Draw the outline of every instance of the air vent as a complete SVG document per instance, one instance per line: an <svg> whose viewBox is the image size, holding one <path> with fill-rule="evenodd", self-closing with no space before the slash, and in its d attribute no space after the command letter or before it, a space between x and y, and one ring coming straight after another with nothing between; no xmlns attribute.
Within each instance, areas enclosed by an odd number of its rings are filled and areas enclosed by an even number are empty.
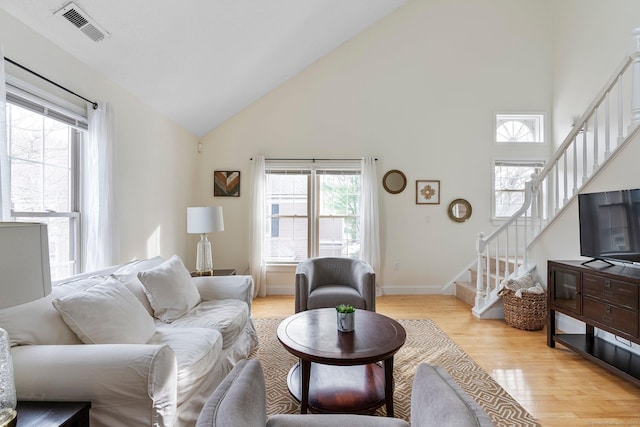
<svg viewBox="0 0 640 427"><path fill-rule="evenodd" d="M62 8L54 13L55 14L63 17L95 42L101 41L110 34L100 26L85 12L74 3L70 2Z"/></svg>

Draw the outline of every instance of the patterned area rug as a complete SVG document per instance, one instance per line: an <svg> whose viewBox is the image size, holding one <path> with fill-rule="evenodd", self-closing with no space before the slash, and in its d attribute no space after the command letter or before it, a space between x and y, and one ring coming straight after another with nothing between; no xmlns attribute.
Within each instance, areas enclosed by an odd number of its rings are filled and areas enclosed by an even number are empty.
<svg viewBox="0 0 640 427"><path fill-rule="evenodd" d="M418 364L423 362L444 367L461 387L483 407L496 426L539 426L535 419L523 408L510 395L464 352L432 320L399 320L407 332L407 341L395 356L394 365L395 390L394 395L395 416L409 421L410 413L410 399L413 378ZM279 413L299 413L299 404L288 392L286 381L288 371L297 359L285 350L277 339L276 329L282 319L254 319L260 340L260 345L251 356L260 359L265 373L267 393L267 411L269 415ZM377 415L384 415L384 406L378 410Z"/></svg>

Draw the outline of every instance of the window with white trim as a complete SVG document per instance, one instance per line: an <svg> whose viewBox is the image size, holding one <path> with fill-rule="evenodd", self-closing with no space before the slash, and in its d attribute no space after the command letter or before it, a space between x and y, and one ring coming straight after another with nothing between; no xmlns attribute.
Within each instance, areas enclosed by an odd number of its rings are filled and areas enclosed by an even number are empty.
<svg viewBox="0 0 640 427"><path fill-rule="evenodd" d="M507 218L512 216L517 210L521 208L525 200L525 182L530 181L533 174L538 174L544 166L544 162L540 161L494 161L493 169L494 195L494 218Z"/></svg>
<svg viewBox="0 0 640 427"><path fill-rule="evenodd" d="M24 222L39 222L48 224L51 273L53 281L79 272L80 259L80 220L78 162L82 139L87 128L87 119L62 105L58 105L24 90L7 84L7 135L10 175L11 216L14 220Z"/></svg>
<svg viewBox="0 0 640 427"><path fill-rule="evenodd" d="M294 165L286 162L266 162L266 213L265 260L270 263L291 263L317 256L336 256L358 258L360 251L360 201L361 179L360 162L298 162Z"/></svg>
<svg viewBox="0 0 640 427"><path fill-rule="evenodd" d="M498 143L511 143L515 144L530 143L544 143L544 116L541 114L495 114L495 141Z"/></svg>

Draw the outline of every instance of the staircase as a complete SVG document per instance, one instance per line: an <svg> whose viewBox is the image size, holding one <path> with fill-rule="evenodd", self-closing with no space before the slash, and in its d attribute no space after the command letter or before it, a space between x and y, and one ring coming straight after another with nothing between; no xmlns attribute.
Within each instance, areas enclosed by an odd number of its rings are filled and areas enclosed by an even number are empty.
<svg viewBox="0 0 640 427"><path fill-rule="evenodd" d="M528 256L537 239L562 211L576 198L578 193L599 174L632 139L640 133L640 41L640 28L633 31L635 51L625 58L581 117L542 171L526 184L526 195L524 205L499 228L487 237L480 232L477 239L477 259L474 265L464 271L455 282L456 294L459 298L473 305L472 314L481 319L503 317L502 302L498 294L502 279L512 276L519 276L534 270L536 266L529 263Z"/></svg>
<svg viewBox="0 0 640 427"><path fill-rule="evenodd" d="M519 258L503 259L497 259L493 257L487 257L483 255L482 260L483 265L490 264L489 285L492 293L504 278L509 277L514 271L518 271L522 267L523 259ZM478 275L478 272L474 261L474 265L470 266L467 271L454 282L455 286L455 294L457 298L467 303L472 307L475 305ZM502 318L502 307L498 306L493 318ZM499 267L496 270L496 261Z"/></svg>

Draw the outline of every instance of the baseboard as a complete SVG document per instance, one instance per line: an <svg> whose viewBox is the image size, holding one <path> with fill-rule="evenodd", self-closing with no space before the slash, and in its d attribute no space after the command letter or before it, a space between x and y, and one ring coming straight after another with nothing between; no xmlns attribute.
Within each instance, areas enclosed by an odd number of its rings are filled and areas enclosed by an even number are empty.
<svg viewBox="0 0 640 427"><path fill-rule="evenodd" d="M295 291L289 286L284 286L280 287L276 286L268 286L267 289L267 295L272 296L293 296L295 295Z"/></svg>
<svg viewBox="0 0 640 427"><path fill-rule="evenodd" d="M382 286L382 294L385 295L443 295L443 289L442 286L435 286L437 285L428 286L424 285L416 286L409 285L405 286L400 285L396 286ZM450 293L444 293L445 294L452 294Z"/></svg>
<svg viewBox="0 0 640 427"><path fill-rule="evenodd" d="M442 287L434 285L430 286L423 286L421 285L417 286L409 285L407 286L383 286L381 289L382 295L452 295L452 292L444 292ZM288 286L267 286L267 295L274 296L294 296L294 290Z"/></svg>
<svg viewBox="0 0 640 427"><path fill-rule="evenodd" d="M477 311L472 308L472 313L476 318L484 320L489 319L504 319L504 309L502 305L494 306L484 311Z"/></svg>

